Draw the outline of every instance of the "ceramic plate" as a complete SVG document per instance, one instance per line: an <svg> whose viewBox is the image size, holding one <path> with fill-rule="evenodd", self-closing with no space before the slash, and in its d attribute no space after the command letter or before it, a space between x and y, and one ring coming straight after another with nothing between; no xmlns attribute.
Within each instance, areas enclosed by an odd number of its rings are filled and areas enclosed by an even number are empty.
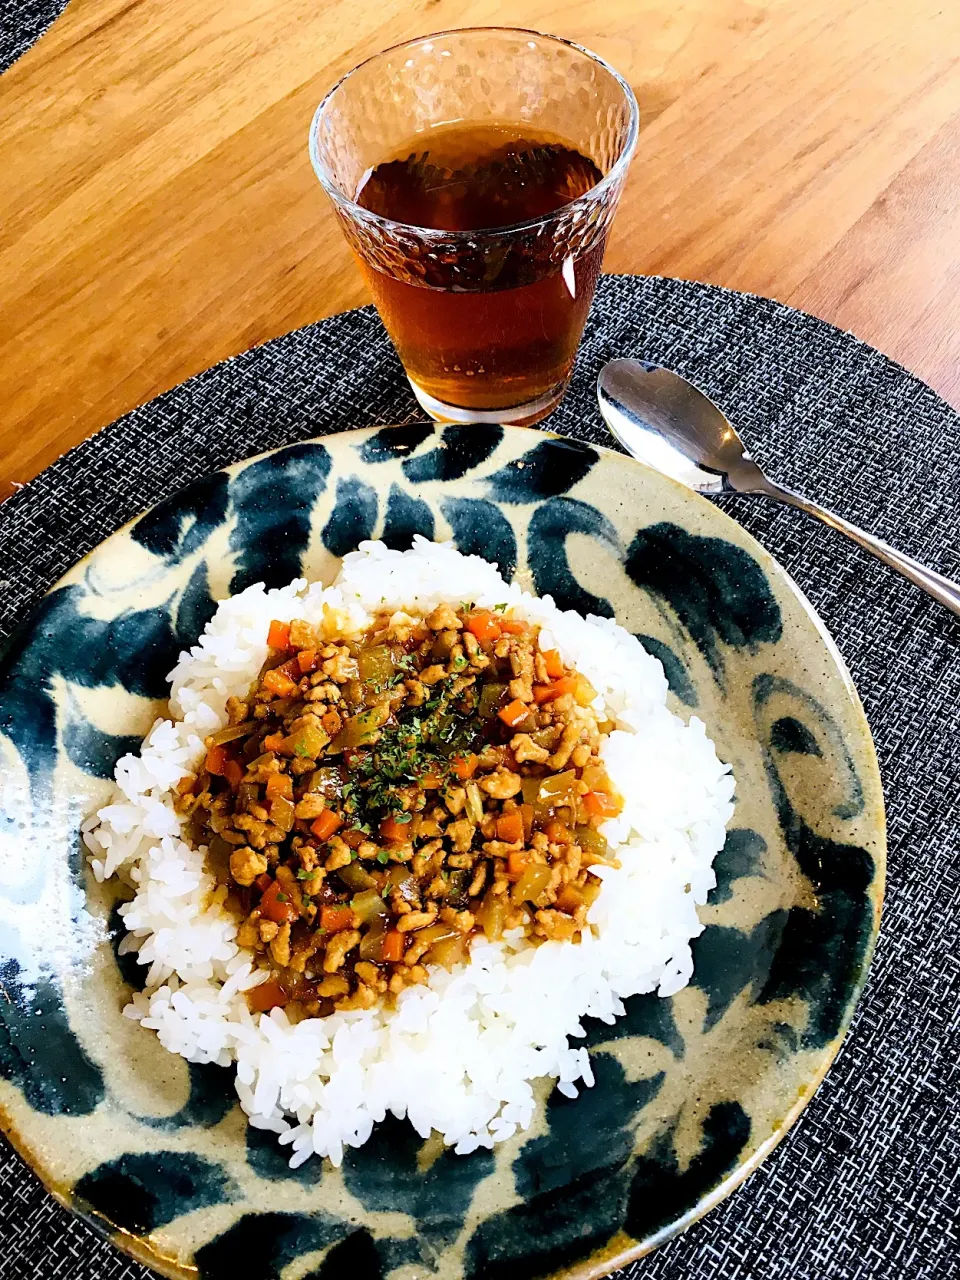
<svg viewBox="0 0 960 1280"><path fill-rule="evenodd" d="M191 484L109 539L61 580L8 643L0 667L0 1114L10 1138L58 1197L163 1275L208 1280L469 1277L599 1276L650 1249L706 1212L755 1168L798 1116L836 1053L864 980L878 925L884 874L884 819L875 752L854 687L826 630L783 570L741 528L713 506L623 457L539 432L489 427L417 425L340 434L278 450ZM497 561L505 576L577 610L614 617L663 662L679 714L700 716L737 779L737 807L696 942L693 983L673 998L634 997L617 1025L588 1024L596 1086L573 1102L544 1086L533 1128L495 1150L461 1157L420 1140L406 1123L389 1120L337 1170L317 1160L292 1173L272 1137L247 1129L226 1069L188 1066L121 1013L140 968L118 952L117 903L87 873L77 834L81 819L104 800L115 761L136 745L162 707L166 674L224 596L259 580L277 586L300 574L329 582L342 555L370 536L404 549L416 532Z"/></svg>

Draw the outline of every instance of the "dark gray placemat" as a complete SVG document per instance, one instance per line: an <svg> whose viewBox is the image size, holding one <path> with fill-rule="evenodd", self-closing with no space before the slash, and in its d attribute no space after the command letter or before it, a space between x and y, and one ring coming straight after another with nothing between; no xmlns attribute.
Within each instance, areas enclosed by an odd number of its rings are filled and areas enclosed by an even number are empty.
<svg viewBox="0 0 960 1280"><path fill-rule="evenodd" d="M621 1273L623 1280L936 1280L960 1274L960 1133L956 1120L960 1050L960 621L831 532L793 511L730 498L724 502L799 581L832 631L860 689L877 742L889 808L890 867L884 923L870 981L844 1048L817 1095L781 1147L737 1193L688 1233ZM960 418L931 390L871 348L816 319L764 299L681 281L610 276L602 281L569 397L548 425L592 442L608 443L592 398L595 377L605 359L629 353L661 360L690 376L740 424L755 455L779 476L953 577L960 576ZM392 349L371 309L332 318L224 363L134 412L72 451L0 508L0 635L4 635L57 576L116 527L191 478L270 446L355 426L406 420L419 416ZM0 1145L0 1279L145 1280L148 1274L55 1204L9 1148Z"/></svg>
<svg viewBox="0 0 960 1280"><path fill-rule="evenodd" d="M30 47L58 17L66 6L68 0L0 0L0 74L4 71Z"/></svg>

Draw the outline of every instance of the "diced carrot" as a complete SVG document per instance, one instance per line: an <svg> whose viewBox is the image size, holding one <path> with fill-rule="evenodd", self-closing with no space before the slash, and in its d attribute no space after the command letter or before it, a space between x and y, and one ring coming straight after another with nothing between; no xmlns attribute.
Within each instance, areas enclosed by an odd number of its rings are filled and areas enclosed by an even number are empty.
<svg viewBox="0 0 960 1280"><path fill-rule="evenodd" d="M499 624L503 633L513 635L520 635L525 633L528 625L519 619L501 618Z"/></svg>
<svg viewBox="0 0 960 1280"><path fill-rule="evenodd" d="M542 656L547 674L551 680L556 680L562 677L564 673L564 666L559 651L555 649L543 651Z"/></svg>
<svg viewBox="0 0 960 1280"><path fill-rule="evenodd" d="M348 906L334 906L326 905L321 908L320 917L321 928L333 933L354 927L357 917L354 911Z"/></svg>
<svg viewBox="0 0 960 1280"><path fill-rule="evenodd" d="M575 676L564 676L547 685L535 685L533 690L535 703L540 704L554 700L569 693L573 695L577 686Z"/></svg>
<svg viewBox="0 0 960 1280"><path fill-rule="evenodd" d="M273 619L270 624L267 639L268 645L273 648L280 650L289 648L290 638L290 625Z"/></svg>
<svg viewBox="0 0 960 1280"><path fill-rule="evenodd" d="M314 649L305 649L298 652L296 660L301 674L307 674L316 670L318 665L318 651Z"/></svg>
<svg viewBox="0 0 960 1280"><path fill-rule="evenodd" d="M329 840L342 824L343 819L340 815L329 809L325 809L311 824L310 831L321 841Z"/></svg>
<svg viewBox="0 0 960 1280"><path fill-rule="evenodd" d="M384 840L391 841L399 841L406 840L409 835L409 824L398 823L394 817L389 816L380 822L379 831Z"/></svg>
<svg viewBox="0 0 960 1280"><path fill-rule="evenodd" d="M320 721L324 730L332 738L339 732L342 725L342 720L339 714L336 710L330 709L321 716Z"/></svg>
<svg viewBox="0 0 960 1280"><path fill-rule="evenodd" d="M558 844L566 844L571 842L571 837L569 829L561 821L552 818L545 827L545 831L548 841Z"/></svg>
<svg viewBox="0 0 960 1280"><path fill-rule="evenodd" d="M293 797L293 781L289 774L276 773L268 776L266 784L266 797L269 802L280 797L291 801Z"/></svg>
<svg viewBox="0 0 960 1280"><path fill-rule="evenodd" d="M477 639L483 645L493 644L502 634L502 627L500 622L493 613L482 609L469 615L465 623L466 627Z"/></svg>
<svg viewBox="0 0 960 1280"><path fill-rule="evenodd" d="M530 714L528 705L519 699L515 699L498 711L498 716L508 727L513 728L520 724Z"/></svg>
<svg viewBox="0 0 960 1280"><path fill-rule="evenodd" d="M401 961L404 955L405 943L404 934L397 930L391 930L385 935L381 949L381 958L384 963L397 963Z"/></svg>
<svg viewBox="0 0 960 1280"><path fill-rule="evenodd" d="M523 816L518 810L511 813L503 814L497 818L496 825L497 838L502 842L512 844L520 842L523 838L524 833Z"/></svg>
<svg viewBox="0 0 960 1280"><path fill-rule="evenodd" d="M266 752L276 752L281 750L284 740L284 735L277 733L266 735L263 741L263 746Z"/></svg>
<svg viewBox="0 0 960 1280"><path fill-rule="evenodd" d="M225 747L219 744L215 744L209 748L205 761L205 769L211 774L217 776L224 776L224 772L229 756Z"/></svg>
<svg viewBox="0 0 960 1280"><path fill-rule="evenodd" d="M552 689L554 690L553 699L558 698L567 694L575 694L579 687L579 678L576 676L564 676L553 682Z"/></svg>
<svg viewBox="0 0 960 1280"><path fill-rule="evenodd" d="M455 773L459 780L465 781L473 777L479 764L479 758L476 754L472 754L466 757L458 757L453 760L453 768Z"/></svg>
<svg viewBox="0 0 960 1280"><path fill-rule="evenodd" d="M301 672L298 656L289 660L285 663L275 669L288 677L294 684L298 684L303 673Z"/></svg>
<svg viewBox="0 0 960 1280"><path fill-rule="evenodd" d="M223 775L233 790L237 790L245 775L245 769L235 758L231 757L225 763L223 770Z"/></svg>
<svg viewBox="0 0 960 1280"><path fill-rule="evenodd" d="M605 807L607 816L617 816L622 812L623 806L622 800L618 796L603 792L599 792L601 805Z"/></svg>
<svg viewBox="0 0 960 1280"><path fill-rule="evenodd" d="M616 816L620 811L620 806L614 798L603 792L588 792L580 798L586 812L592 817L607 817Z"/></svg>
<svg viewBox="0 0 960 1280"><path fill-rule="evenodd" d="M418 779L420 787L425 790L438 789L442 784L442 780L438 775L432 774L426 774Z"/></svg>
<svg viewBox="0 0 960 1280"><path fill-rule="evenodd" d="M286 1006L289 997L277 981L267 981L247 992L247 1001L249 1010L254 1013L260 1013L267 1012L273 1008Z"/></svg>
<svg viewBox="0 0 960 1280"><path fill-rule="evenodd" d="M530 862L529 855L522 851L515 851L508 854L508 876L512 879L518 879L528 867Z"/></svg>
<svg viewBox="0 0 960 1280"><path fill-rule="evenodd" d="M297 691L298 686L295 681L278 668L266 671L262 682L264 687L274 694L281 697L289 697Z"/></svg>
<svg viewBox="0 0 960 1280"><path fill-rule="evenodd" d="M620 814L623 807L622 800L618 796L603 792L596 792L600 799L601 805L605 810L608 816L616 816Z"/></svg>
<svg viewBox="0 0 960 1280"><path fill-rule="evenodd" d="M254 884L261 893L265 892L270 886L272 882L272 879L268 873L264 872L254 880Z"/></svg>
<svg viewBox="0 0 960 1280"><path fill-rule="evenodd" d="M581 804L588 815L592 817L598 817L602 815L602 806L600 800L600 793L593 792L589 792L580 797Z"/></svg>
<svg viewBox="0 0 960 1280"><path fill-rule="evenodd" d="M211 775L224 777L232 788L236 790L243 778L245 773L244 769L228 749L219 744L215 744L208 751L205 762L205 767Z"/></svg>
<svg viewBox="0 0 960 1280"><path fill-rule="evenodd" d="M291 923L299 919L299 912L289 897L285 895L279 882L274 880L262 895L259 905L262 914L278 924Z"/></svg>

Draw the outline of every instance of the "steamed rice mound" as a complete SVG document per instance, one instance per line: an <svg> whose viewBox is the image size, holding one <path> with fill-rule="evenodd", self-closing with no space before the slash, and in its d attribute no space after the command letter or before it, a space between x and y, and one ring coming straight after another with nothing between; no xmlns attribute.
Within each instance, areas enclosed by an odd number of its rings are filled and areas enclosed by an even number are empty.
<svg viewBox="0 0 960 1280"><path fill-rule="evenodd" d="M222 603L200 639L171 672L170 719L157 720L138 755L126 755L116 766L116 797L84 825L92 869L99 880L118 876L134 895L120 908L127 931L122 950L135 951L146 972L145 985L123 1012L157 1034L164 1047L196 1063L236 1064L236 1090L252 1125L279 1133L296 1166L316 1153L340 1164L344 1146L360 1146L387 1112L408 1120L425 1139L434 1129L461 1154L505 1140L529 1125L536 1107L531 1082L546 1075L569 1097L593 1082L587 1050L576 1045L586 1016L611 1023L624 1012L623 999L639 993L673 994L689 982L693 967L689 941L703 930L696 911L716 882L711 868L733 811L734 781L695 716L687 725L668 709L664 670L633 637L611 620L581 617L507 584L487 561L420 538L403 554L369 541L346 557L335 584L325 589L301 579L272 592L256 585ZM616 726L603 743L601 758L625 806L600 828L620 866L595 869L603 882L580 942L529 943L517 929L497 942L474 939L467 962L448 970L432 966L427 984L403 989L393 1004L291 1022L282 1009L252 1015L245 994L270 976L237 941L238 917L220 904L203 852L186 843L174 802L176 783L199 767L207 738L227 723L226 698L244 696L268 656L267 633L272 620L306 619L328 637L365 628L384 609L427 614L440 602L466 601L486 609L504 605L540 629L540 649L555 649L597 689L595 709Z"/></svg>

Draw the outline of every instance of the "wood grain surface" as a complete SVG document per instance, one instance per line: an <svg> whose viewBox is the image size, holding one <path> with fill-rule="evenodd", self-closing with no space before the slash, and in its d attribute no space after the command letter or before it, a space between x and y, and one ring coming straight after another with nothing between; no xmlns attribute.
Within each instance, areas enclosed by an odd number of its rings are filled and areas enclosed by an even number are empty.
<svg viewBox="0 0 960 1280"><path fill-rule="evenodd" d="M960 399L960 4L953 0L602 0L146 0L73 0L57 23L0 81L0 490L25 481L72 445L129 409L232 353L368 299L309 164L305 137L314 107L333 80L365 56L398 40L448 27L493 23L531 26L583 42L612 61L634 85L642 111L641 142L604 264L607 270L675 275L767 294L847 327L916 371L955 404Z"/></svg>

